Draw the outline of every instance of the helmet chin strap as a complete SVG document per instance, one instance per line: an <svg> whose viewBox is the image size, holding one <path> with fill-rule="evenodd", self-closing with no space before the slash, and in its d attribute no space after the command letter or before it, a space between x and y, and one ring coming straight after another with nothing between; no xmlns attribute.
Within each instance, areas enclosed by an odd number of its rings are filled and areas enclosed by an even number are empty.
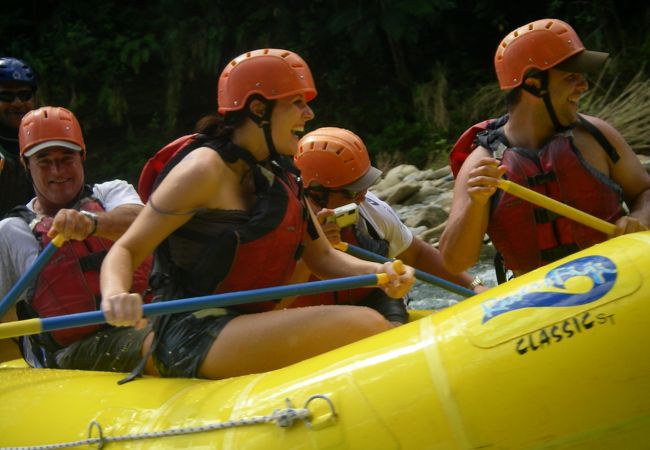
<svg viewBox="0 0 650 450"><path fill-rule="evenodd" d="M273 142L271 124L271 117L274 105L273 101L264 100L266 107L262 116L256 115L249 107L247 110L247 114L263 131L269 154L268 160L275 163L281 168L294 174L299 175L299 171L293 164L290 158L285 157L278 152Z"/></svg>
<svg viewBox="0 0 650 450"><path fill-rule="evenodd" d="M265 101L265 108L262 116L257 115L248 108L247 111L248 116L263 130L266 144L269 151L269 160L279 160L279 155L272 139L271 118L273 107L273 102Z"/></svg>
<svg viewBox="0 0 650 450"><path fill-rule="evenodd" d="M543 71L535 76L535 78L539 79L541 83L539 88L529 85L524 82L522 85L522 89L543 100L548 114L553 124L555 131L559 133L573 128L574 124L567 126L561 124L553 107L548 88L548 71Z"/></svg>

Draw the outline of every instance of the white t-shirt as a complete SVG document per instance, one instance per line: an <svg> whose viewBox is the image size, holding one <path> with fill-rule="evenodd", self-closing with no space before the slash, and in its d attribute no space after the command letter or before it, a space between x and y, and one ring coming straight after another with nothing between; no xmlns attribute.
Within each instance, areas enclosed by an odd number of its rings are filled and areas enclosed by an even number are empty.
<svg viewBox="0 0 650 450"><path fill-rule="evenodd" d="M26 222L22 218L12 217L0 221L0 299L5 296L19 279L21 275L27 271L38 255L40 250L38 242ZM120 206L130 204L143 205L136 191L132 185L122 180L115 180L93 185L93 196L99 200L107 212ZM35 197L25 206L33 211Z"/></svg>
<svg viewBox="0 0 650 450"><path fill-rule="evenodd" d="M409 228L401 222L396 212L386 203L375 196L372 192L368 191L365 196L365 200L361 202L358 209L360 214L374 229L381 238L386 240L389 244L389 252L388 257L394 258L406 250L411 244L413 240L413 236ZM356 226L360 228L365 228L365 223L359 218Z"/></svg>

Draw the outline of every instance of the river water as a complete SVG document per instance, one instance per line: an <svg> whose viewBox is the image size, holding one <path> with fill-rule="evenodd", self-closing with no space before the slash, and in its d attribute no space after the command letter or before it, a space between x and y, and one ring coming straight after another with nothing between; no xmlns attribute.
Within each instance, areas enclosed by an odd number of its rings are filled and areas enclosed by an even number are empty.
<svg viewBox="0 0 650 450"><path fill-rule="evenodd" d="M411 300L409 304L409 308L414 309L441 309L452 305L464 299L464 297L460 295L430 284L418 281L411 290L409 296ZM478 275L488 287L497 286L493 263L494 253L494 248L490 245L485 244L479 261L475 266L467 271L475 276Z"/></svg>

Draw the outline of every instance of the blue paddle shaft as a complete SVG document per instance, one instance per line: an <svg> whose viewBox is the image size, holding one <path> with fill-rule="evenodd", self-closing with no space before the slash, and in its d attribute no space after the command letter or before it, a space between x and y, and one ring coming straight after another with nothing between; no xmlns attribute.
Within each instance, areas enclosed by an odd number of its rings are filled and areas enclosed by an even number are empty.
<svg viewBox="0 0 650 450"><path fill-rule="evenodd" d="M415 268L415 277L420 280L443 288L460 295L464 297L470 297L475 295L475 292L469 289L453 283L441 278ZM391 261L391 259L350 244L347 244L345 251L350 254L356 257L381 263Z"/></svg>
<svg viewBox="0 0 650 450"><path fill-rule="evenodd" d="M39 255L27 272L26 271L23 275L2 300L0 303L0 318L2 318L18 299L23 292L34 280L53 255L58 249L54 241L51 241Z"/></svg>
<svg viewBox="0 0 650 450"><path fill-rule="evenodd" d="M230 306L272 300L299 295L306 295L332 291L351 289L362 287L376 286L378 281L378 274L363 275L343 278L310 282L245 291L241 291L168 301L143 305L143 315L147 317L191 311L215 307ZM46 332L75 327L105 323L106 319L101 311L88 312L41 319L41 331Z"/></svg>

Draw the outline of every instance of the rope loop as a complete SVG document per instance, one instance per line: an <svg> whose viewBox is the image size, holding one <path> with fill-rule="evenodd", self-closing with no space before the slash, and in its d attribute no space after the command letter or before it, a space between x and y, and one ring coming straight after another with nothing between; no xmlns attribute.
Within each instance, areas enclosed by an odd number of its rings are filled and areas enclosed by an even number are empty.
<svg viewBox="0 0 650 450"><path fill-rule="evenodd" d="M308 398L303 408L309 411L309 405L315 400L324 400L328 405L330 409L331 415L332 420L336 420L338 416L334 404L330 398L322 394L315 394ZM305 424L308 428L312 428L313 425L311 421L308 416L308 418L304 419Z"/></svg>
<svg viewBox="0 0 650 450"><path fill-rule="evenodd" d="M96 443L98 450L102 450L106 442L107 442L103 434L103 430L100 423L96 420L91 420L88 430L88 438L87 440L89 444ZM93 430L97 430L98 437L93 437Z"/></svg>

